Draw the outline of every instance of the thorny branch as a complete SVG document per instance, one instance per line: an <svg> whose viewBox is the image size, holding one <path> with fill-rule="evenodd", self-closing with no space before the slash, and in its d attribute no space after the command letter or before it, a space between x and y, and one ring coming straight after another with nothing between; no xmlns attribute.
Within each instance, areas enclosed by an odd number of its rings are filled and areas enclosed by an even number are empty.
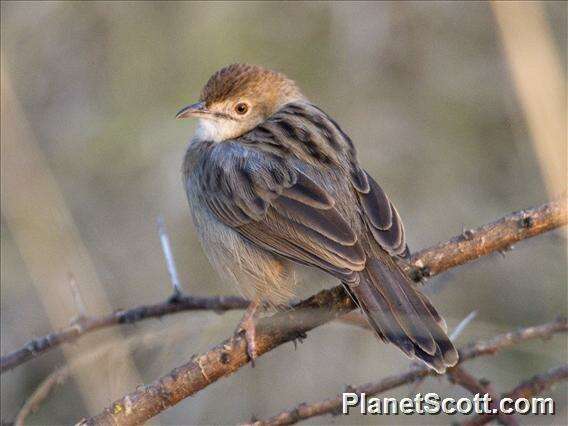
<svg viewBox="0 0 568 426"><path fill-rule="evenodd" d="M508 215L496 221L478 228L463 231L461 235L455 237L450 240L418 252L413 255L411 263L413 267L410 272L416 282L423 277L433 276L453 267L464 264L494 252L504 252L511 249L514 244L524 239L529 238L567 224L568 218L567 197L562 198L542 205L535 208L519 211Z"/></svg>
<svg viewBox="0 0 568 426"><path fill-rule="evenodd" d="M116 401L97 416L80 421L81 425L115 424L130 425L142 423L183 399L194 394L219 379L232 373L247 363L246 344L242 336L235 336L226 340L205 353L194 357L187 363L177 368L151 384L144 386ZM548 203L536 208L513 213L497 221L479 228L465 232L449 241L417 253L412 259L412 276L418 280L425 276L431 276L495 251L507 250L516 242L566 224L567 220L566 199ZM261 355L284 343L304 337L307 331L349 312L356 307L340 286L321 292L295 305L292 310L278 313L268 318L261 319L257 326L257 354ZM416 369L402 383L407 383L432 373L425 369ZM480 354L493 353L500 348L484 343L476 349ZM464 361L473 356L474 350L466 348L461 356ZM567 322L563 320L558 324L564 332ZM516 342L514 333L505 340ZM527 329L528 336L534 332Z"/></svg>
<svg viewBox="0 0 568 426"><path fill-rule="evenodd" d="M560 318L552 322L538 326L534 326L503 334L486 341L475 342L465 346L459 350L460 358L458 366L471 359L487 355L492 355L502 350L525 341L535 339L547 339L557 333L564 333L568 331L568 323L566 318ZM301 404L289 410L284 411L264 421L260 420L253 423L254 426L290 425L312 417L341 412L342 394L335 397L311 404ZM367 383L356 387L349 386L349 391L359 394L364 393L370 397L404 385L413 383L425 377L437 375L434 371L424 366L416 366L407 372L391 376L376 382Z"/></svg>
<svg viewBox="0 0 568 426"><path fill-rule="evenodd" d="M567 223L568 210L566 206L566 197L537 207L517 212L508 215L497 221L473 230L468 230L448 241L413 254L408 271L415 281L419 281L423 278L433 276L445 270L468 262L495 251L506 251L516 242L562 226ZM174 297L167 301L150 305L145 305L126 310L120 310L104 316L96 317L80 317L64 329L30 341L20 349L0 358L0 373L3 373L41 355L62 344L74 342L84 334L119 324L127 324L150 318L157 318L182 311L207 310L219 312L236 309L245 309L249 303L246 299L234 296L201 297L181 295L175 291ZM162 232L159 233L162 241Z"/></svg>
<svg viewBox="0 0 568 426"><path fill-rule="evenodd" d="M46 399L55 387L67 380L69 373L69 368L66 366L58 369L51 373L48 378L41 383L41 384L26 401L18 413L14 422L14 426L24 426L26 418L31 414L37 411L42 402Z"/></svg>
<svg viewBox="0 0 568 426"><path fill-rule="evenodd" d="M104 316L96 317L80 317L64 329L30 341L23 347L1 358L0 363L0 372L5 372L50 350L64 343L70 343L87 333L118 324L128 324L150 318L159 318L165 315L185 311L205 310L220 312L237 309L245 309L249 303L246 299L234 296L199 297L191 296L180 296L168 301L149 305L144 305L126 310L120 310Z"/></svg>
<svg viewBox="0 0 568 426"><path fill-rule="evenodd" d="M521 383L510 392L502 397L508 397L514 400L521 398L525 398L529 399L549 389L559 382L568 379L568 364L564 364L548 371L534 376L530 379ZM478 426L486 424L493 420L496 416L503 417L502 413L493 415L491 414L483 415L479 415L463 423L463 426Z"/></svg>
<svg viewBox="0 0 568 426"><path fill-rule="evenodd" d="M447 376L450 382L461 386L472 393L473 395L478 394L489 394L491 399L490 410L499 407L500 397L493 389L489 382L477 379L463 368L460 364L447 371ZM501 425L517 426L519 424L514 417L501 414L496 418Z"/></svg>

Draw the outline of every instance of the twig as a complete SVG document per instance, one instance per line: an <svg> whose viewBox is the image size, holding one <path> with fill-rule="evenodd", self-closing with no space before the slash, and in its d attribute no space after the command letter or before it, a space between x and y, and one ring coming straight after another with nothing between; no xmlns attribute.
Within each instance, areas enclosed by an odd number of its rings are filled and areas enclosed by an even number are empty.
<svg viewBox="0 0 568 426"><path fill-rule="evenodd" d="M63 367L59 368L49 375L33 393L23 406L18 413L14 422L14 426L24 426L26 418L31 414L35 413L39 408L40 404L45 400L54 388L64 382L69 377L70 369L67 365Z"/></svg>
<svg viewBox="0 0 568 426"><path fill-rule="evenodd" d="M501 219L476 229L469 230L447 241L414 254L411 259L412 264L411 273L414 279L418 281L422 278L432 276L453 267L469 262L493 252L505 251L519 241L567 224L568 219L567 198L562 198L542 205L535 208L520 211L507 215Z"/></svg>
<svg viewBox="0 0 568 426"><path fill-rule="evenodd" d="M488 382L482 381L477 379L464 369L460 364L447 370L447 378L453 383L461 386L473 394L490 394L491 400L490 409L497 408L500 402L500 397L493 389ZM499 414L497 419L501 425L517 426L519 424L513 416L507 416L503 414Z"/></svg>
<svg viewBox="0 0 568 426"><path fill-rule="evenodd" d="M455 342L468 325L476 318L477 314L477 310L474 310L463 319L455 328L452 332L449 337L452 342Z"/></svg>
<svg viewBox="0 0 568 426"><path fill-rule="evenodd" d="M167 233L164 220L162 216L158 216L157 223L158 232L162 249L166 262L167 268L170 278L171 283L173 288L174 295L174 299L176 299L182 295L182 289L180 284L179 277L177 271L171 248L169 237Z"/></svg>
<svg viewBox="0 0 568 426"><path fill-rule="evenodd" d="M468 360L486 355L492 355L499 351L524 341L539 338L544 339L549 338L557 333L565 333L568 329L568 323L566 318L560 318L552 322L543 325L530 327L500 335L490 340L472 343L460 349L460 365ZM283 425L293 424L312 417L328 414L336 413L341 409L342 401L342 394L332 398L310 404L301 404L294 408L280 413L264 421L260 420L253 423L254 426ZM364 393L369 397L416 381L427 376L435 375L436 373L424 366L417 366L411 370L401 374L388 377L376 382L364 384L357 387L350 387L350 391L359 394Z"/></svg>
<svg viewBox="0 0 568 426"><path fill-rule="evenodd" d="M116 352L116 344L111 342L100 345L88 352L83 353L76 357L68 360L65 365L58 368L46 377L26 401L18 413L13 423L13 426L20 426L25 424L27 417L36 412L57 386L61 385L74 374L88 366L92 365L95 361L108 354ZM137 337L133 336L124 340L122 343L128 345L129 342L136 341ZM151 335L150 342L160 339L160 335ZM148 337L145 337L145 341L148 341Z"/></svg>
<svg viewBox="0 0 568 426"><path fill-rule="evenodd" d="M186 311L192 311L203 310L221 312L239 309L246 309L250 301L240 297L233 296L199 297L193 296L183 296L174 300L148 305L143 305L127 310L120 310L104 316L83 318L79 323L74 323L62 330L31 340L23 347L5 356L0 359L0 372L4 372L14 368L23 363L37 357L62 344L73 342L83 335L87 333L118 324L128 324L150 318L159 318L165 315Z"/></svg>
<svg viewBox="0 0 568 426"><path fill-rule="evenodd" d="M424 277L435 275L447 269L469 262L494 251L504 250L517 241L534 236L564 225L568 222L568 210L566 206L566 197L531 209L512 213L497 221L460 235L450 240L419 252L412 256L411 266L408 268L414 280L419 281ZM224 311L234 309L245 309L250 302L242 298L233 296L208 298L189 296L183 296L178 299L116 312L102 317L87 318L79 328L75 323L63 330L30 341L23 347L7 355L0 358L0 373L7 371L46 352L63 343L73 342L86 333L118 324L129 323L183 311L200 310Z"/></svg>
<svg viewBox="0 0 568 426"><path fill-rule="evenodd" d="M534 376L530 379L521 383L511 391L504 396L515 400L521 398L525 398L529 399L549 389L557 383L568 379L568 364L564 364L548 371ZM478 426L486 424L499 415L500 417L507 416L502 413L492 414L479 415L463 423L463 426Z"/></svg>
<svg viewBox="0 0 568 426"><path fill-rule="evenodd" d="M86 308L75 278L73 274L69 272L68 280L72 295L75 306L77 310L77 319L86 318Z"/></svg>

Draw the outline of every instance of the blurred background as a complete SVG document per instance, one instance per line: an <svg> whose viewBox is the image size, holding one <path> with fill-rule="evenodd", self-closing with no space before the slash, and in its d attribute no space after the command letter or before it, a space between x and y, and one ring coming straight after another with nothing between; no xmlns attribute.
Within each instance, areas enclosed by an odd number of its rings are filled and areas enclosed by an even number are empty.
<svg viewBox="0 0 568 426"><path fill-rule="evenodd" d="M565 2L508 4L403 2L361 3L1 2L2 137L1 322L1 354L15 350L29 340L65 326L78 313L69 282L75 280L89 315L163 300L172 292L156 231L156 218L163 214L172 242L174 255L186 292L198 295L232 294L234 289L218 281L201 250L190 219L180 175L181 161L196 123L173 120L179 108L198 99L200 89L215 70L232 62L251 62L281 71L297 81L309 98L336 119L357 144L361 162L391 196L403 218L413 252L514 211L542 203L563 193L566 185L566 82L567 14ZM242 312L216 313L183 313L96 333L1 375L1 421L12 421L26 399L54 369L71 363L73 376L56 389L28 420L29 424L68 424L96 412L140 383L148 383L233 333ZM312 402L341 393L346 384L358 384L407 370L410 364L395 347L378 344L367 331L334 322L315 330L296 351L290 343L260 358L255 369L246 367L156 417L155 425L232 424L269 416L304 401ZM566 233L556 231L518 244L512 252L492 255L428 281L430 295L452 329L474 309L479 314L458 339L459 345L522 326L543 323L567 313ZM495 356L466 364L471 372L490 379L498 392L504 392L530 376L567 361L566 338L558 337L549 342L528 342ZM383 418L351 416L312 418L309 424L448 424L459 419L440 416ZM558 401L558 416L526 419L529 423L562 424L567 416L567 388L564 383L550 394ZM419 389L447 396L464 396L468 393L444 379L428 378ZM405 386L384 396L406 396L416 391ZM310 283L308 293L333 284L329 282Z"/></svg>

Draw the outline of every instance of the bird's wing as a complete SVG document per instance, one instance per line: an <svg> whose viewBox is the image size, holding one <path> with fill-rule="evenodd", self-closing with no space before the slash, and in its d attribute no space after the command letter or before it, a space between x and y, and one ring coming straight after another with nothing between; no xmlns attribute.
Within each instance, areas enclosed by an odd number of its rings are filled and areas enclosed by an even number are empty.
<svg viewBox="0 0 568 426"><path fill-rule="evenodd" d="M201 192L206 195L203 200L220 221L236 230L248 240L272 252L306 265L315 266L347 281L365 267L365 254L353 230L335 207L335 200L306 174L282 157L251 147L244 146L236 141L227 141L213 146L203 160L202 169Z"/></svg>
<svg viewBox="0 0 568 426"><path fill-rule="evenodd" d="M356 169L353 181L364 213L364 217L368 227L377 243L386 251L393 256L399 256L405 258L409 257L409 252L406 242L404 228L402 221L396 209L382 188L378 185L374 179L361 169Z"/></svg>
<svg viewBox="0 0 568 426"><path fill-rule="evenodd" d="M356 190L360 203L365 221L376 242L391 255L406 258L410 255L405 240L403 223L396 209L380 186L362 169L358 163L353 144L349 137L332 118L323 111L313 105L305 104L289 104L267 124L262 128L266 130L273 130L272 134L281 134L286 138L296 141L288 146L292 148L301 147L308 156L314 156L322 161L341 158L348 172L352 187ZM291 121L294 125L283 126ZM281 138L276 138L283 142Z"/></svg>

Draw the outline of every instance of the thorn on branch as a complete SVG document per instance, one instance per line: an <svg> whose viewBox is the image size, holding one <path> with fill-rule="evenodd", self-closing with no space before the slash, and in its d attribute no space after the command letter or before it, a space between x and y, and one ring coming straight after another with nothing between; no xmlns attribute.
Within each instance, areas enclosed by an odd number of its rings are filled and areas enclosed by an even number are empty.
<svg viewBox="0 0 568 426"><path fill-rule="evenodd" d="M294 345L294 349L297 350L298 346L298 343L301 344L303 343L304 339L308 338L307 337L307 333L303 332L299 332L296 337L292 341Z"/></svg>
<svg viewBox="0 0 568 426"><path fill-rule="evenodd" d="M43 347L45 346L45 345L41 343L46 341L46 339L38 339L30 341L26 344L26 348L34 355L41 352Z"/></svg>
<svg viewBox="0 0 568 426"><path fill-rule="evenodd" d="M534 221L532 217L529 215L525 213L525 214L519 221L519 226L524 229L530 229L534 225Z"/></svg>
<svg viewBox="0 0 568 426"><path fill-rule="evenodd" d="M431 275L431 271L429 267L427 266L417 266L419 267L412 268L409 273L411 279L415 282L424 284L425 279L430 277Z"/></svg>
<svg viewBox="0 0 568 426"><path fill-rule="evenodd" d="M506 253L514 250L515 248L515 246L514 245L510 245L498 250L498 253L504 258L506 257Z"/></svg>
<svg viewBox="0 0 568 426"><path fill-rule="evenodd" d="M461 334L465 329L476 317L479 311L475 310L474 310L463 319L455 328L449 337L452 342L454 342Z"/></svg>
<svg viewBox="0 0 568 426"><path fill-rule="evenodd" d="M165 301L169 304L180 304L183 302L184 294L179 291L174 289L173 294Z"/></svg>
<svg viewBox="0 0 568 426"><path fill-rule="evenodd" d="M119 317L118 322L120 324L133 324L148 316L144 305L140 307L127 310L118 311L117 313Z"/></svg>
<svg viewBox="0 0 568 426"><path fill-rule="evenodd" d="M301 421L301 414L300 410L307 405L305 402L302 402L290 412L290 415L292 422L296 422Z"/></svg>
<svg viewBox="0 0 568 426"><path fill-rule="evenodd" d="M226 352L222 352L220 356L220 362L223 364L228 364L230 361L230 354Z"/></svg>
<svg viewBox="0 0 568 426"><path fill-rule="evenodd" d="M475 231L471 229L462 229L462 236L464 240L472 240L475 235Z"/></svg>
<svg viewBox="0 0 568 426"><path fill-rule="evenodd" d="M343 408L339 407L338 408L330 412L330 415L333 417L337 417L343 415L342 409Z"/></svg>
<svg viewBox="0 0 568 426"><path fill-rule="evenodd" d="M431 276L431 271L429 267L428 266L424 266L419 269L421 280L423 280Z"/></svg>
<svg viewBox="0 0 568 426"><path fill-rule="evenodd" d="M183 296L183 292L180 283L178 274L173 256L169 237L167 233L164 220L162 216L157 217L157 224L158 232L162 249L166 262L167 269L169 274L171 283L173 288L173 294L168 301L170 303L178 303Z"/></svg>
<svg viewBox="0 0 568 426"><path fill-rule="evenodd" d="M357 390L356 389L353 385L349 384L347 384L344 389L344 393L353 393Z"/></svg>
<svg viewBox="0 0 568 426"><path fill-rule="evenodd" d="M87 313L84 302L74 276L72 273L68 273L68 282L71 292L77 314L77 317L71 321L71 324L75 324L81 326L82 321L87 318Z"/></svg>

